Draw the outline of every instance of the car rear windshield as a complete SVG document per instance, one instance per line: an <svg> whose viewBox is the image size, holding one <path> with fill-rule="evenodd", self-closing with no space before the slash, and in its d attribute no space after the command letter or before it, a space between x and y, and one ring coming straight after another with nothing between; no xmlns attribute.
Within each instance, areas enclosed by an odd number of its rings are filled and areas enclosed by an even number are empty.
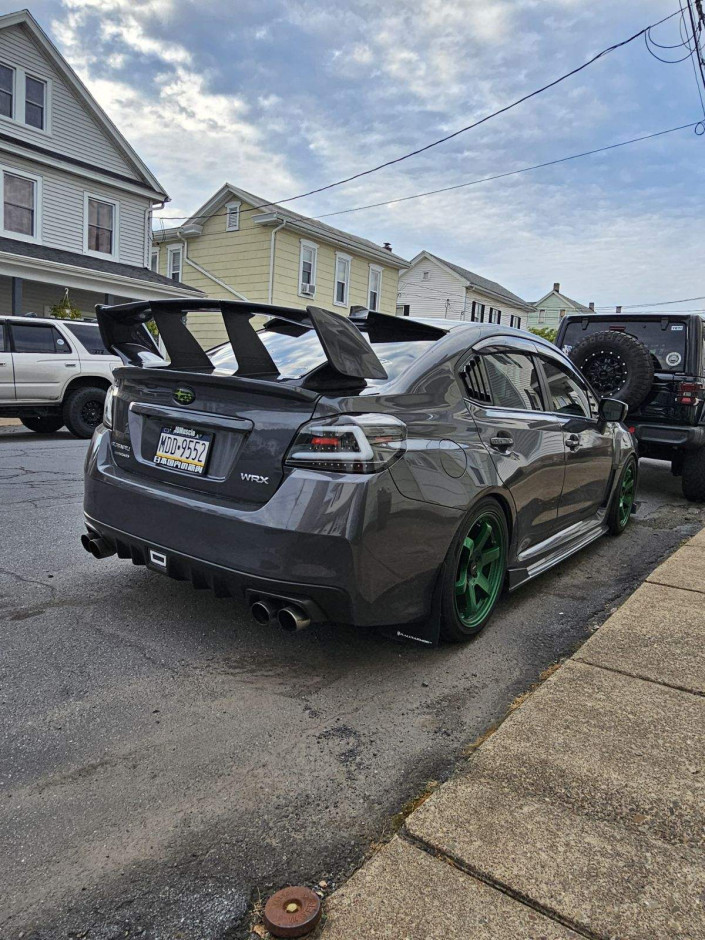
<svg viewBox="0 0 705 940"><path fill-rule="evenodd" d="M262 329L258 334L280 372L280 379L300 379L326 362L326 357L316 333L312 330L295 327L288 324L282 324ZM435 340L392 341L369 343L388 374L387 382L397 377L428 348L434 344ZM233 372L237 369L237 361L231 346L227 343L208 352L216 369Z"/></svg>
<svg viewBox="0 0 705 940"><path fill-rule="evenodd" d="M99 328L96 324L64 322L64 326L73 334L90 354L97 355L111 355L110 351L106 348L102 340Z"/></svg>
<svg viewBox="0 0 705 940"><path fill-rule="evenodd" d="M597 332L608 331L616 331L625 332L634 337L649 349L654 359L654 367L660 372L683 372L685 367L687 325L684 321L668 318L655 317L646 319L623 321L587 320L587 327L583 330L583 321L570 322L567 326L561 348L566 354L585 337Z"/></svg>

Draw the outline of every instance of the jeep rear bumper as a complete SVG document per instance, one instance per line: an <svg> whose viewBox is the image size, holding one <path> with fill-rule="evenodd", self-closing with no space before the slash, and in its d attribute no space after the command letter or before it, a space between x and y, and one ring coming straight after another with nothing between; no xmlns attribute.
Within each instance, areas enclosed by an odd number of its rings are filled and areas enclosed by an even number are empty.
<svg viewBox="0 0 705 940"><path fill-rule="evenodd" d="M637 424L633 433L640 445L640 452L642 456L650 449L649 445L654 445L659 448L667 447L688 450L695 450L705 445L705 426L668 426L656 424Z"/></svg>

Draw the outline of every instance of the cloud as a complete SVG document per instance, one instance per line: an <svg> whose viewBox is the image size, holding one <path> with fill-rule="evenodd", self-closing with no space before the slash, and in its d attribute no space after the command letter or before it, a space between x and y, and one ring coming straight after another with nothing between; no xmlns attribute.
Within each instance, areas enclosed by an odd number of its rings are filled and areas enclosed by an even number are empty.
<svg viewBox="0 0 705 940"><path fill-rule="evenodd" d="M595 0L590 4L566 0L332 0L140 0L36 0L54 13L51 32L101 103L175 199L164 215L189 215L227 179L267 198L280 198L318 186L403 154L465 125L580 64L600 49L663 15L663 0ZM559 279L576 298L606 304L700 293L697 256L705 231L696 201L704 178L701 143L685 132L606 155L440 196L329 219L332 223L393 247L410 258L423 247L502 282L522 296L538 296ZM691 65L664 67L634 43L512 112L407 161L290 207L312 215L436 188L574 153L698 118ZM666 24L657 31L660 42L678 42L677 24Z"/></svg>
<svg viewBox="0 0 705 940"><path fill-rule="evenodd" d="M256 189L295 190L296 182L286 168L284 155L269 149L264 132L250 118L251 105L240 95L212 91L210 73L195 65L192 53L179 41L164 41L148 34L150 24L167 22L178 11L175 0L135 3L130 0L64 0L66 15L53 21L52 29L65 54L118 127L170 191L173 200L163 214L186 216L226 180L244 178ZM147 81L132 82L129 74L146 58L151 64L143 73ZM279 99L272 95L262 105L270 109Z"/></svg>

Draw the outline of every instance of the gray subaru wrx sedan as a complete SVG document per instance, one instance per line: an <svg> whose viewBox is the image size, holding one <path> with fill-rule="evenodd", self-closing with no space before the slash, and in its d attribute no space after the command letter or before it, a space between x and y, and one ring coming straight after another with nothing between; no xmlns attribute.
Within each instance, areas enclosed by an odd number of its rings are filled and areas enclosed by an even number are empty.
<svg viewBox="0 0 705 940"><path fill-rule="evenodd" d="M276 621L289 630L324 621L385 627L396 635L428 643L469 638L486 624L505 585L512 590L604 535L623 533L634 507L638 467L631 436L622 425L627 407L612 398L598 402L584 378L556 347L530 334L496 324L398 318L358 309L348 318L313 306L303 310L241 302L168 300L98 307L98 319L105 344L122 359L85 463L85 548L98 558L114 554L174 578L244 601L258 622ZM187 328L187 312L216 311L222 315L229 342L205 353ZM168 356L164 360L144 323L154 319ZM270 319L257 331L250 321L264 314Z"/></svg>

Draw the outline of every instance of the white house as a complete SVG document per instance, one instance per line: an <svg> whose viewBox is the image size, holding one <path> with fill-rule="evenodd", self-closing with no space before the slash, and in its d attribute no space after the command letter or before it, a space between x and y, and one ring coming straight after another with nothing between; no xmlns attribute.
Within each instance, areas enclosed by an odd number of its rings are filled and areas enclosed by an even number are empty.
<svg viewBox="0 0 705 940"><path fill-rule="evenodd" d="M157 297L200 296L197 291L150 270L152 208L168 199L166 192L98 104L28 11L0 15L0 310L5 313L46 315L69 292L70 299L85 315L92 315L96 303Z"/></svg>
<svg viewBox="0 0 705 940"><path fill-rule="evenodd" d="M594 312L594 303L586 306L579 302L572 299L561 292L560 283L555 282L552 290L533 305L533 311L530 316L528 325L532 328L550 328L557 329L563 317L570 314L581 313L589 314Z"/></svg>
<svg viewBox="0 0 705 940"><path fill-rule="evenodd" d="M534 309L530 304L502 286L453 263L442 259L426 251L421 251L411 262L409 269L401 272L399 279L399 293L397 303L397 315L406 315L428 317L439 317L501 323L521 328L528 326L528 316Z"/></svg>

